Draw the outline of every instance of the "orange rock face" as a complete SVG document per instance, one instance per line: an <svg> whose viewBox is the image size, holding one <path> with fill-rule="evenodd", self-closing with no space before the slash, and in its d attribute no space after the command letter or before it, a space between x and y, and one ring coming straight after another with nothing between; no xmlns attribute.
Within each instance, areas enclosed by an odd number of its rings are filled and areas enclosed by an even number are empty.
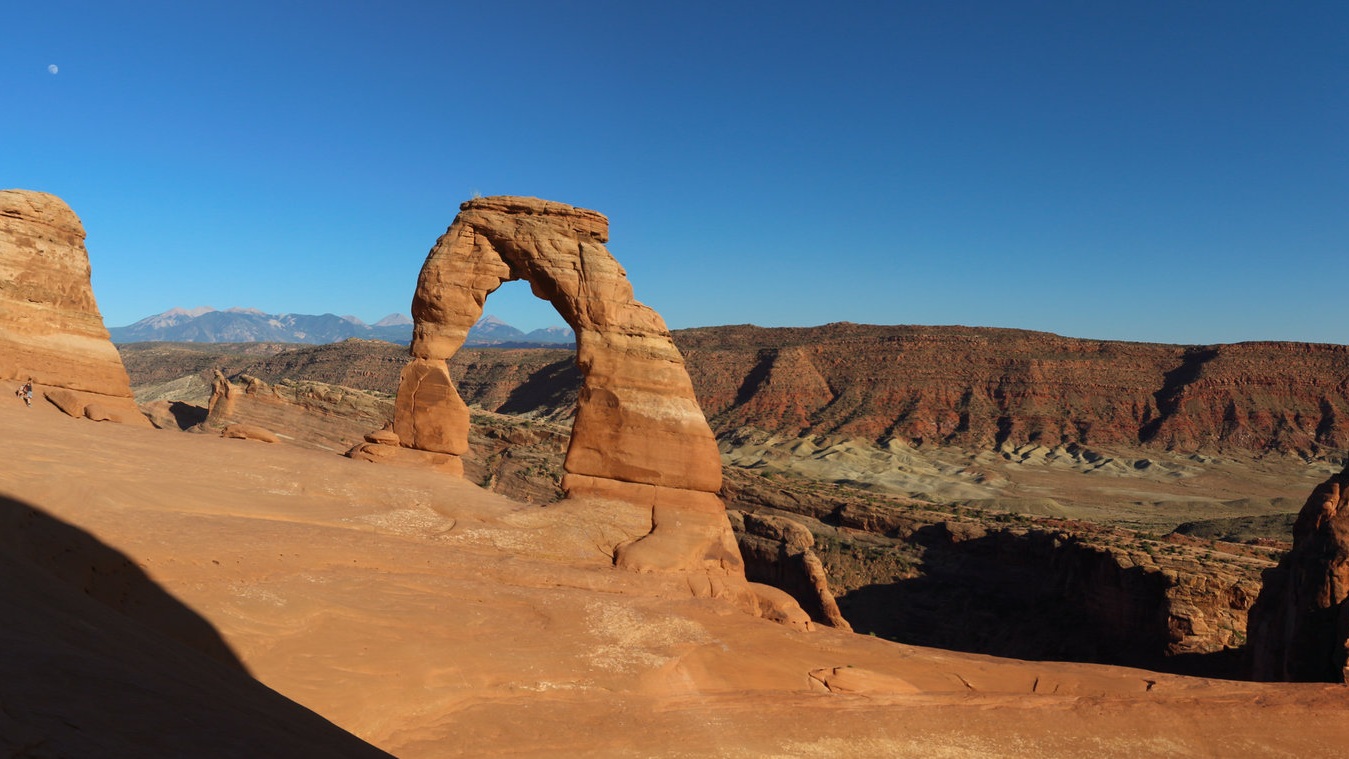
<svg viewBox="0 0 1349 759"><path fill-rule="evenodd" d="M485 299L506 281L528 280L535 295L550 302L577 334L577 362L583 378L566 461L564 487L571 497L628 501L652 509L652 529L646 537L618 548L618 565L638 570L700 570L743 579L743 567L721 502L715 495L721 485L721 466L716 442L696 398L682 358L659 314L636 300L625 272L604 246L608 238L608 219L599 213L539 199L501 196L469 200L425 260L413 301L414 335L410 350L413 358L401 376L393 430L405 448L455 455L466 452L469 415L444 366L463 344L470 327L482 316Z"/></svg>
<svg viewBox="0 0 1349 759"><path fill-rule="evenodd" d="M1295 522L1293 548L1275 569L1265 572L1263 588L1248 617L1248 636L1252 675L1257 680L1345 682L1349 673L1349 543L1349 467L1315 488Z"/></svg>
<svg viewBox="0 0 1349 759"><path fill-rule="evenodd" d="M410 448L459 456L468 451L469 410L459 395L448 372L445 361L417 358L410 362L402 372L396 404L394 431Z"/></svg>
<svg viewBox="0 0 1349 759"><path fill-rule="evenodd" d="M0 379L23 381L33 378L37 394L60 388L71 392L63 395L63 409L71 415L149 425L135 406L127 373L103 323L92 292L89 263L81 222L68 205L51 194L19 190L0 190Z"/></svg>

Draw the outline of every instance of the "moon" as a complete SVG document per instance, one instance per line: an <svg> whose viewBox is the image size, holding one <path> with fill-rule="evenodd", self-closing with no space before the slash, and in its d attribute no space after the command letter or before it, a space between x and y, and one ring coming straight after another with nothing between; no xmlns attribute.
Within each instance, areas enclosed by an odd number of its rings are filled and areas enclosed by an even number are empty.
<svg viewBox="0 0 1349 759"><path fill-rule="evenodd" d="M54 75L58 73L60 68L55 64L51 64L47 66L48 72Z"/></svg>

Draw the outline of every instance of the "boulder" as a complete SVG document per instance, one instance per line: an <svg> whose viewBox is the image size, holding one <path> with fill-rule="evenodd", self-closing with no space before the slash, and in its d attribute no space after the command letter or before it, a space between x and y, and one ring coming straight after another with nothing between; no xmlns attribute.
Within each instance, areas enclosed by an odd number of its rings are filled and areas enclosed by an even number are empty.
<svg viewBox="0 0 1349 759"><path fill-rule="evenodd" d="M346 452L346 456L355 460L421 469L427 469L441 472L458 477L464 477L464 460L458 456L374 442L364 442L356 445Z"/></svg>
<svg viewBox="0 0 1349 759"><path fill-rule="evenodd" d="M401 440L397 434L393 432L390 425L378 430L367 433L364 437L364 440L369 443L390 446L400 446Z"/></svg>
<svg viewBox="0 0 1349 759"><path fill-rule="evenodd" d="M1248 618L1248 647L1252 676L1256 680L1345 682L1349 654L1349 532L1349 467L1315 488L1294 523L1293 546L1275 568L1265 571L1262 587Z"/></svg>
<svg viewBox="0 0 1349 759"><path fill-rule="evenodd" d="M150 423L138 411L131 392L128 375L104 325L93 295L88 255L84 245L85 233L78 217L61 199L46 193L17 190L0 190L0 380L24 381L32 377L36 385L70 392L61 408L73 416L87 416L84 408L93 403L96 417L149 427Z"/></svg>
<svg viewBox="0 0 1349 759"><path fill-rule="evenodd" d="M43 392L43 397L63 412L72 417L79 418L84 416L86 401L79 393L63 388L53 388Z"/></svg>

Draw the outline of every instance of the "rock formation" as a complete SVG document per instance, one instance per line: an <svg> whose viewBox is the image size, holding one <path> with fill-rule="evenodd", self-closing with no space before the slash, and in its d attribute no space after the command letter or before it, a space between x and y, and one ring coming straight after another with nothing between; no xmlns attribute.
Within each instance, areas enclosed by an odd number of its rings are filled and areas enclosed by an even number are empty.
<svg viewBox="0 0 1349 759"><path fill-rule="evenodd" d="M248 375L241 375L238 385L216 370L209 406L204 419L193 431L216 433L229 437L278 442L283 438L286 442L308 448L336 452L345 452L362 439L366 430L386 423L392 412L391 403L361 391L312 381L286 381L273 385Z"/></svg>
<svg viewBox="0 0 1349 759"><path fill-rule="evenodd" d="M1349 467L1314 489L1294 524L1293 547L1276 568L1266 571L1263 587L1248 619L1248 639L1252 676L1257 680L1344 682L1349 671L1349 590L1349 501Z"/></svg>
<svg viewBox="0 0 1349 759"><path fill-rule="evenodd" d="M764 514L734 512L730 514L747 567L747 575L759 581L784 589L815 619L837 629L852 631L851 626L840 611L829 584L827 573L814 548L815 539L808 528L788 518Z"/></svg>
<svg viewBox="0 0 1349 759"><path fill-rule="evenodd" d="M575 333L582 383L564 467L563 487L571 500L608 499L636 504L650 510L651 532L615 548L617 565L639 571L692 571L706 573L689 585L699 595L744 595L743 563L720 498L721 464L716 442L696 398L682 358L659 314L636 300L625 272L604 246L608 239L608 219L597 212L532 198L501 196L469 200L426 258L413 299L414 334L410 349L412 358L401 374L392 430L403 448L456 458L468 451L469 413L450 376L446 363L463 345L469 329L482 316L485 299L506 281L527 280L535 295L550 302ZM759 611L795 606L789 599L758 592ZM352 454L375 459L388 444L370 442ZM788 613L808 622L799 609Z"/></svg>
<svg viewBox="0 0 1349 759"><path fill-rule="evenodd" d="M134 404L127 373L103 323L91 287L90 268L81 221L63 201L52 195L33 191L0 190L0 380L34 381L36 396L43 395L72 416L149 425Z"/></svg>
<svg viewBox="0 0 1349 759"><path fill-rule="evenodd" d="M720 489L720 465L714 438L699 407L681 357L659 315L635 300L625 272L607 251L608 221L596 212L529 198L497 197L469 201L426 259L413 300L414 334L411 350L413 358L401 377L394 428L406 446L460 456L467 448L467 413L444 364L462 345L469 329L481 316L485 299L504 282L526 279L536 295L550 302L578 335L577 361L584 379L566 465L575 488L608 490L607 480L710 493Z"/></svg>

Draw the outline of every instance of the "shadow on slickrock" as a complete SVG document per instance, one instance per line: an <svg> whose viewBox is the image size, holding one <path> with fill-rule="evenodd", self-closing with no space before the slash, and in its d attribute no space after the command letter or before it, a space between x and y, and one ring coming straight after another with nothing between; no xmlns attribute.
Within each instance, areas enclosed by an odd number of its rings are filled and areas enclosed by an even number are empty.
<svg viewBox="0 0 1349 759"><path fill-rule="evenodd" d="M127 557L84 531L21 501L0 495L0 572L6 578L0 593L0 729L0 753L13 756L329 756L374 757L386 755L251 678L241 662L209 622L161 588Z"/></svg>

